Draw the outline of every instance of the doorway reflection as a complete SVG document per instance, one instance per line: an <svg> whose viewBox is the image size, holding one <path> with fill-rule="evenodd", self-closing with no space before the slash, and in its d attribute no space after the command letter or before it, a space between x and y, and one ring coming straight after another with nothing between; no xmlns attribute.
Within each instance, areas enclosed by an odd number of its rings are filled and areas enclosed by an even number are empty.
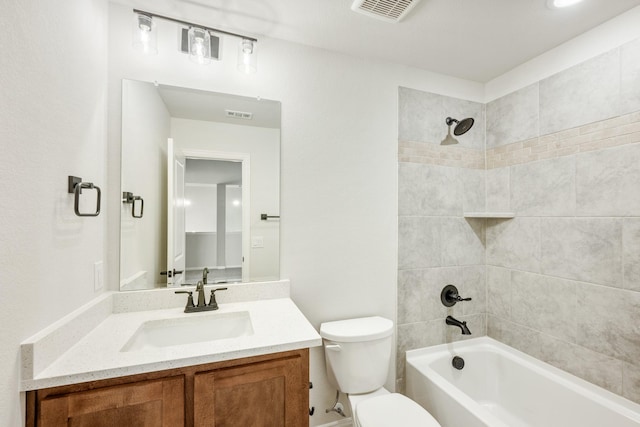
<svg viewBox="0 0 640 427"><path fill-rule="evenodd" d="M234 161L186 158L185 185L186 279L187 283L195 283L203 278L204 268L208 270L207 276L208 284L242 282L242 233L243 229L242 176L242 162Z"/></svg>

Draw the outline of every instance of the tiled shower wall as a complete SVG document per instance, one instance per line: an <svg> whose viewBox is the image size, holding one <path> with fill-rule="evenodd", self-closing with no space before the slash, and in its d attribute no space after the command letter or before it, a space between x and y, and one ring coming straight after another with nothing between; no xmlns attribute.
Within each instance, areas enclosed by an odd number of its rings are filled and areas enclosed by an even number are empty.
<svg viewBox="0 0 640 427"><path fill-rule="evenodd" d="M484 210L484 152L484 105L400 87L399 98L400 111L399 218L398 328L397 390L403 390L405 350L438 344L461 338L460 330L445 325L445 317L450 314L461 320L466 320L474 335L486 335L485 236L485 226L482 220L465 220L462 212ZM439 146L440 142L446 135L445 119L449 116L456 118L475 117L476 123L455 148ZM440 303L440 292L447 283L455 284L463 297L471 297L472 301L447 309Z"/></svg>
<svg viewBox="0 0 640 427"><path fill-rule="evenodd" d="M468 321L474 336L483 335L485 326L490 336L635 401L640 400L640 190L640 40L627 44L485 105L400 88L399 175L398 385L402 391L405 350L451 341L460 337L458 329L444 325L447 312ZM440 146L446 116L476 118L476 126L454 146ZM475 299L447 311L439 302L440 289L449 281L462 287L461 294ZM463 210L514 211L517 218L506 220L464 220ZM455 111L457 105L470 109ZM484 123L486 110L486 148Z"/></svg>
<svg viewBox="0 0 640 427"><path fill-rule="evenodd" d="M627 398L640 402L640 204L640 40L614 50L487 104L487 206L489 210L509 210L517 213L513 220L488 220L486 234L488 305L488 335Z"/></svg>

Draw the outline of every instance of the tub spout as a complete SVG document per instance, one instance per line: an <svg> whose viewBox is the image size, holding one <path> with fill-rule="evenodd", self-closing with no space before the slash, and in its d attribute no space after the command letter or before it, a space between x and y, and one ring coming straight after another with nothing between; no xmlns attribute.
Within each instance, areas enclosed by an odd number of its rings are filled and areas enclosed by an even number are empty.
<svg viewBox="0 0 640 427"><path fill-rule="evenodd" d="M447 316L446 320L445 321L447 325L457 326L461 328L462 335L471 335L471 333L467 326L466 321L462 322L458 320L451 316Z"/></svg>

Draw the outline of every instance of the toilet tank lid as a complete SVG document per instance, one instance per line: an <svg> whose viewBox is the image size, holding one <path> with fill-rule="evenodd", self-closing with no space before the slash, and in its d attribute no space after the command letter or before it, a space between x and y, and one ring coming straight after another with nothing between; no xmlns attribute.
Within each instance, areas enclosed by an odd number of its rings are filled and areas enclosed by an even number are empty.
<svg viewBox="0 0 640 427"><path fill-rule="evenodd" d="M320 335L326 339L339 342L358 342L378 339L390 336L393 332L393 323L391 320L378 316L352 319L322 323L320 327Z"/></svg>

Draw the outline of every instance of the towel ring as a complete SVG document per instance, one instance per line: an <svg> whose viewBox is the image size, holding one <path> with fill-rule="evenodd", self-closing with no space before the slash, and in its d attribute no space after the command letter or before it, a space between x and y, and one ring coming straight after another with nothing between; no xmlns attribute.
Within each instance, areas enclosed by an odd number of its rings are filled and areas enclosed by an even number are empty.
<svg viewBox="0 0 640 427"><path fill-rule="evenodd" d="M140 196L136 196L131 192L123 192L122 201L124 203L131 204L132 208L131 212L133 218L143 218L144 203L144 199ZM136 201L140 201L140 211L139 215L135 215L136 209Z"/></svg>
<svg viewBox="0 0 640 427"><path fill-rule="evenodd" d="M68 176L68 192L74 194L74 211L77 216L84 217L93 217L98 216L100 212L101 202L101 189L97 186L90 182L82 182L82 178L72 176ZM80 196L82 193L82 189L91 189L96 190L97 194L96 198L97 202L95 212L88 213L84 213L80 212L79 207Z"/></svg>

